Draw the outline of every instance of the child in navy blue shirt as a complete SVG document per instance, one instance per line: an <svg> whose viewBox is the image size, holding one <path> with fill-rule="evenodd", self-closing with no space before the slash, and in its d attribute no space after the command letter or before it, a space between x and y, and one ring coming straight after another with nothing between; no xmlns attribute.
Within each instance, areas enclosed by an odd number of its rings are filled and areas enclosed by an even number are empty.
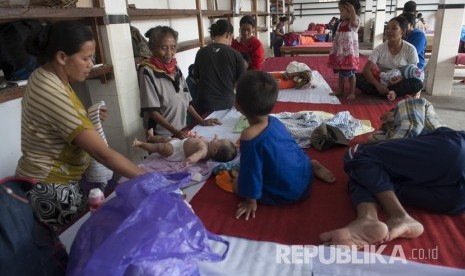
<svg viewBox="0 0 465 276"><path fill-rule="evenodd" d="M278 85L275 80L270 74L260 71L248 71L239 79L236 89L236 107L247 119L250 126L241 133L240 142L240 149L241 153L240 162L241 166L239 175L233 182L233 191L246 199L237 206L236 219L244 215L247 221L250 216L255 217L255 212L257 208L257 202L272 205L290 203L309 197L313 174L326 182L334 182L335 178L331 172L315 160L311 160L297 144L285 127L278 119L269 115L275 104L279 90Z"/></svg>

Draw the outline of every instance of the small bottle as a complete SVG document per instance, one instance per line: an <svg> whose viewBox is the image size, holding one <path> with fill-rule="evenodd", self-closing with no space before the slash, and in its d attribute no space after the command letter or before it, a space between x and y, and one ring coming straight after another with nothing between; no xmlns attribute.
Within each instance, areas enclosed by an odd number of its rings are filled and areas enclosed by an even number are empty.
<svg viewBox="0 0 465 276"><path fill-rule="evenodd" d="M91 212L92 212L96 211L99 207L103 205L105 197L104 196L103 192L98 188L93 188L89 193L89 198L88 196L89 202L89 207Z"/></svg>

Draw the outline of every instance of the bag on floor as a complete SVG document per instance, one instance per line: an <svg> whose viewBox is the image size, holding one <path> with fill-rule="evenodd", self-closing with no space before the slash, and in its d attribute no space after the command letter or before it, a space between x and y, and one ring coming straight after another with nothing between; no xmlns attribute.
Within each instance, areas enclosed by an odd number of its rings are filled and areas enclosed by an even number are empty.
<svg viewBox="0 0 465 276"><path fill-rule="evenodd" d="M109 201L99 209L83 224L78 233L71 249L67 275L97 275L101 276L106 275L199 275L197 261L220 261L224 259L227 253L229 246L228 242L219 237L208 232L198 218L184 200L178 188L190 181L190 173L165 174L150 173L121 183L116 189L116 197ZM218 241L225 245L223 254L216 253L210 248L209 241Z"/></svg>
<svg viewBox="0 0 465 276"><path fill-rule="evenodd" d="M67 256L66 250L59 240L52 228L42 223L34 216L32 208L25 193L33 188L34 182L28 179L11 177L0 180L0 275L36 275L40 276L53 275L65 275L66 270Z"/></svg>

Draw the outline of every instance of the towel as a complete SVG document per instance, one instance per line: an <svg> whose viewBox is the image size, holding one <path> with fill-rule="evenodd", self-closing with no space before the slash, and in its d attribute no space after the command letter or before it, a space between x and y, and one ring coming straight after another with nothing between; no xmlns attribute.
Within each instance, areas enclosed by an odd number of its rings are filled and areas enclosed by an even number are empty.
<svg viewBox="0 0 465 276"><path fill-rule="evenodd" d="M105 183L112 178L113 172L109 169L100 163L95 160L96 159L91 158L90 164L86 172L86 177L89 182ZM107 145L108 145L103 129L100 118L100 108L105 107L104 101L101 101L91 106L88 110L88 116L91 121L101 137Z"/></svg>

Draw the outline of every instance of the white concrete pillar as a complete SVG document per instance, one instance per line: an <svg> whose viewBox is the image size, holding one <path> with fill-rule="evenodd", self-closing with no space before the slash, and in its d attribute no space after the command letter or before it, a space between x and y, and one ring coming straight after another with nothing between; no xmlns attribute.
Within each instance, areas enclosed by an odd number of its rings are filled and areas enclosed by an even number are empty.
<svg viewBox="0 0 465 276"><path fill-rule="evenodd" d="M364 21L364 29L363 42L370 42L371 36L372 27L373 9L373 0L366 0L365 4Z"/></svg>
<svg viewBox="0 0 465 276"><path fill-rule="evenodd" d="M438 7L438 11L436 15L432 55L429 61L426 88L426 93L432 95L450 95L454 72L455 61L456 59L460 36L462 21L464 14L464 9L465 5L463 0L440 0Z"/></svg>
<svg viewBox="0 0 465 276"><path fill-rule="evenodd" d="M138 162L142 160L144 153L130 146L132 141L136 137L139 139L145 139L141 118L139 116L140 109L139 94L139 90L132 48L131 36L125 0L104 0L105 11L107 15L104 21L105 25L102 29L102 37L104 41L105 62L113 66L114 80L103 86L96 81L89 82L89 87L92 92L90 93L92 104L102 99L106 102L109 112L109 117L103 124L104 130L106 134L108 142L111 147L132 160Z"/></svg>
<svg viewBox="0 0 465 276"><path fill-rule="evenodd" d="M383 43L384 26L385 20L386 4L386 0L377 0L377 3L375 15L374 33L373 44L373 49L379 45Z"/></svg>

